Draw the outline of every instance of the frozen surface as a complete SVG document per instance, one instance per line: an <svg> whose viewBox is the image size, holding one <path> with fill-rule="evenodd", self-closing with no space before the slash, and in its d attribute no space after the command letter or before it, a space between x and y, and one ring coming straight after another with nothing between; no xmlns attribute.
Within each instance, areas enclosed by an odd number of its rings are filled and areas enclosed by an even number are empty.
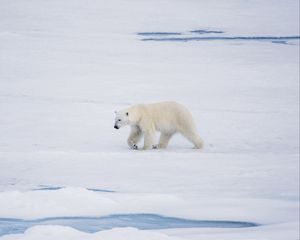
<svg viewBox="0 0 300 240"><path fill-rule="evenodd" d="M134 239L143 240L194 239L201 240L298 239L299 226L299 10L298 0L242 1L174 1L170 0L138 1L55 0L49 1L34 0L22 1L1 0L0 29L0 219L20 219L28 223L37 219L56 219L78 217L83 227L87 223L84 219L119 215L138 216L142 214L182 219L208 221L245 222L256 223L260 226L245 228L171 228L144 230L135 224L132 228L114 228L89 234L86 228L80 231L57 222L53 225L34 224L21 234L3 235L0 239L73 239ZM205 149L201 151L193 150L191 144L179 136L175 136L167 150L134 151L125 146L129 129L113 130L114 110L143 102L155 102L163 100L175 100L187 106L191 111L199 128L199 133L205 142ZM201 41L141 41L146 38L164 39L173 38L201 38ZM269 39L254 39L258 37L272 37ZM171 224L165 218L163 224ZM17 224L12 223L9 227L14 228Z"/></svg>

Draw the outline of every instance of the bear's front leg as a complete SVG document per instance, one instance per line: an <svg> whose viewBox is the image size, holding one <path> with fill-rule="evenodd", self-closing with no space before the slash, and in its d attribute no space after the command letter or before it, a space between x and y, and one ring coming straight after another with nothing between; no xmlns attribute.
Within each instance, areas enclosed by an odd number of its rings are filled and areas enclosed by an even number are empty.
<svg viewBox="0 0 300 240"><path fill-rule="evenodd" d="M154 148L155 135L155 131L146 131L144 134L144 145L143 150L146 150Z"/></svg>
<svg viewBox="0 0 300 240"><path fill-rule="evenodd" d="M131 132L128 138L127 142L130 148L137 150L138 148L137 144L141 138L142 137L142 133L141 129L137 126L132 126L131 128Z"/></svg>

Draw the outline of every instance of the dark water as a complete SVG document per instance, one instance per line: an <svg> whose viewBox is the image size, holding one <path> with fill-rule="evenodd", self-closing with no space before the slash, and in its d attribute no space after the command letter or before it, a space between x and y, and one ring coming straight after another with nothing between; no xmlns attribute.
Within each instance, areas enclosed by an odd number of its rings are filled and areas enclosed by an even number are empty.
<svg viewBox="0 0 300 240"><path fill-rule="evenodd" d="M142 230L176 228L243 228L259 226L260 225L251 222L231 221L219 221L193 220L163 216L154 214L121 214L117 215L112 215L101 217L59 217L47 218L32 220L27 220L8 218L0 218L0 235L23 233L30 227L38 225L55 225L68 226L82 231L91 233L118 227L134 227Z"/></svg>
<svg viewBox="0 0 300 240"><path fill-rule="evenodd" d="M104 189L91 188L87 188L87 190L97 192L103 192L112 193L116 191Z"/></svg>
<svg viewBox="0 0 300 240"><path fill-rule="evenodd" d="M39 187L31 190L36 191L44 191L48 190L51 191L63 189L65 187L50 186L41 186Z"/></svg>
<svg viewBox="0 0 300 240"><path fill-rule="evenodd" d="M226 33L224 31L214 30L203 30L199 29L201 30L196 30L190 31L191 33L204 34L211 34L212 33L219 34Z"/></svg>
<svg viewBox="0 0 300 240"><path fill-rule="evenodd" d="M288 40L299 40L300 36L295 35L293 36L224 36L225 31L217 30L213 30L200 29L196 30L185 32L190 34L187 34L183 32L140 32L136 34L142 36L141 41L156 41L175 42L179 42L202 41L241 41L265 41L270 42L276 44L282 44L289 45ZM219 34L212 36L209 34Z"/></svg>
<svg viewBox="0 0 300 240"><path fill-rule="evenodd" d="M288 42L283 40L283 41L278 40L276 41L272 41L272 43L280 44L284 44L284 45L288 44Z"/></svg>
<svg viewBox="0 0 300 240"><path fill-rule="evenodd" d="M273 43L283 43L289 40L299 40L300 36L252 36L246 37L248 36L225 37L219 36L221 37L175 37L155 38L144 38L140 40L145 41L163 41L180 42L201 41L213 41L220 40L233 41L237 40L248 41L269 41Z"/></svg>
<svg viewBox="0 0 300 240"><path fill-rule="evenodd" d="M165 36L176 35L180 35L183 33L177 32L138 32L137 35L144 36Z"/></svg>
<svg viewBox="0 0 300 240"><path fill-rule="evenodd" d="M34 191L52 191L59 190L64 188L66 187L56 186L50 186L42 185L37 188L31 189ZM87 190L97 192L105 192L112 193L116 191L104 189L90 188L86 188Z"/></svg>

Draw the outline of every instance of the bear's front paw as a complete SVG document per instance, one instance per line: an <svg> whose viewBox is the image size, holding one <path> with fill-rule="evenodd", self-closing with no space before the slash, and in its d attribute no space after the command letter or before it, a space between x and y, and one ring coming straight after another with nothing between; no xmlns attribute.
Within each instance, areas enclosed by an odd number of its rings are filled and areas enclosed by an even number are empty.
<svg viewBox="0 0 300 240"><path fill-rule="evenodd" d="M135 144L131 146L132 149L137 150L138 148L139 147Z"/></svg>

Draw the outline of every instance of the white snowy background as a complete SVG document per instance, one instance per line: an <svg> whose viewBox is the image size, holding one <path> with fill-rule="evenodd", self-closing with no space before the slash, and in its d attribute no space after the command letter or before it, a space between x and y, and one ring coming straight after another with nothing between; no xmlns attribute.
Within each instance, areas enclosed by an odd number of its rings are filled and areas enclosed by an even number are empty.
<svg viewBox="0 0 300 240"><path fill-rule="evenodd" d="M71 0L0 0L0 218L35 219L72 216L105 216L113 214L149 213L195 220L220 220L253 222L262 225L250 228L183 228L152 230L144 230L133 228L115 228L94 233L86 233L67 226L35 226L20 234L4 235L0 239L106 239L136 239L140 240L195 239L200 240L299 239L299 181L299 39L274 43L270 41L192 41L188 42L164 41L143 41L138 32L180 32L184 36L191 36L190 31L199 29L224 31L223 36L299 36L299 2L295 0L230 0L226 1L140 0L123 1ZM180 136L173 138L167 150L139 151L130 150L125 143L130 129L113 130L114 111L133 104L154 102L163 100L174 100L188 106L194 117L206 147L201 151L192 149L192 145ZM62 187L61 189L49 191L32 191L42 186ZM87 189L102 189L114 192L95 192Z"/></svg>

